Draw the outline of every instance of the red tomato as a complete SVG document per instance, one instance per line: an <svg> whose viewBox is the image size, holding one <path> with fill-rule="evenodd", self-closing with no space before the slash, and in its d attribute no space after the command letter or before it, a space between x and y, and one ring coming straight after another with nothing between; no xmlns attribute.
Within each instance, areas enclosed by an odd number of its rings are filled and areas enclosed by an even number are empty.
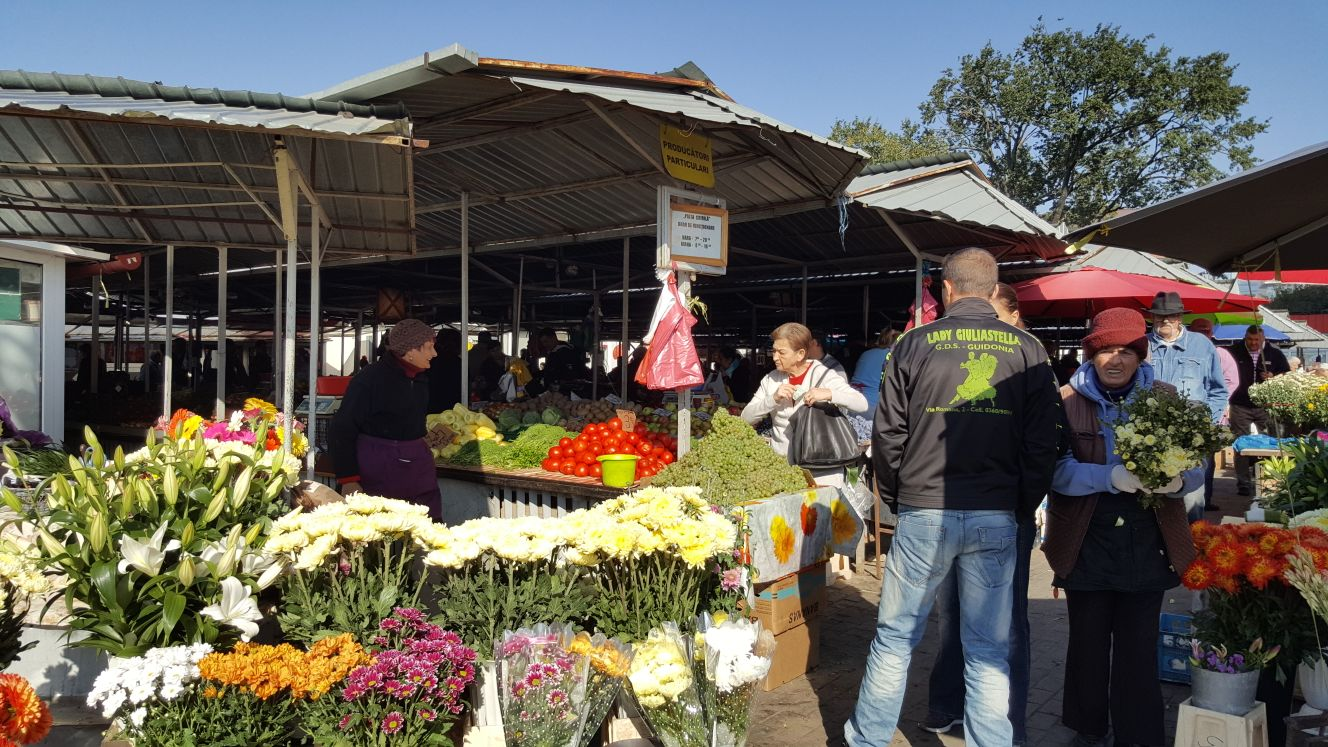
<svg viewBox="0 0 1328 747"><path fill-rule="evenodd" d="M577 464L574 460L565 460L561 462L559 470L562 474L570 475L574 472Z"/></svg>
<svg viewBox="0 0 1328 747"><path fill-rule="evenodd" d="M665 451L661 456L660 454L659 460L665 465L671 464L675 461L675 457L673 453L669 451Z"/></svg>
<svg viewBox="0 0 1328 747"><path fill-rule="evenodd" d="M649 444L645 442L641 442L636 445L636 452L638 455L645 456L651 454L651 448Z"/></svg>
<svg viewBox="0 0 1328 747"><path fill-rule="evenodd" d="M585 451L578 455L578 461L583 464L591 464L596 462L596 455L591 451Z"/></svg>
<svg viewBox="0 0 1328 747"><path fill-rule="evenodd" d="M559 463L556 459L548 458L541 462L541 468L546 471L553 472L559 471Z"/></svg>
<svg viewBox="0 0 1328 747"><path fill-rule="evenodd" d="M615 417L610 419L607 423L608 427L612 430L622 430L622 423L621 418Z"/></svg>
<svg viewBox="0 0 1328 747"><path fill-rule="evenodd" d="M595 463L589 466L589 472L590 476L598 478L602 476L602 467L599 463Z"/></svg>
<svg viewBox="0 0 1328 747"><path fill-rule="evenodd" d="M635 433L627 433L623 436L625 441L634 445L640 442L641 440L640 436Z"/></svg>
<svg viewBox="0 0 1328 747"><path fill-rule="evenodd" d="M584 463L578 465L575 469L574 474L579 477L585 477L589 475L589 465Z"/></svg>
<svg viewBox="0 0 1328 747"><path fill-rule="evenodd" d="M561 460L563 456L563 448L556 446L550 448L548 456L551 459Z"/></svg>
<svg viewBox="0 0 1328 747"><path fill-rule="evenodd" d="M575 453L579 454L585 452L588 446L587 442L579 438L574 442L572 447Z"/></svg>
<svg viewBox="0 0 1328 747"><path fill-rule="evenodd" d="M559 440L559 446L566 448L572 444L572 438L565 437Z"/></svg>
<svg viewBox="0 0 1328 747"><path fill-rule="evenodd" d="M651 450L651 457L657 460L668 450L660 446L654 446Z"/></svg>

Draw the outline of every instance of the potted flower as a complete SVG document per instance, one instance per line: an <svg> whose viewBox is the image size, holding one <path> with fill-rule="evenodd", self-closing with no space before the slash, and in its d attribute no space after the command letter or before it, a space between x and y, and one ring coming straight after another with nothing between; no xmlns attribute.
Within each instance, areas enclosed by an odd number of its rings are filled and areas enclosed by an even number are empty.
<svg viewBox="0 0 1328 747"><path fill-rule="evenodd" d="M1260 672L1278 654L1279 647L1263 650L1263 639L1256 639L1242 651L1229 652L1226 646L1201 643L1197 638L1191 640L1192 652L1190 659L1191 672L1192 702L1194 706L1233 715L1242 716L1254 708Z"/></svg>
<svg viewBox="0 0 1328 747"><path fill-rule="evenodd" d="M1319 571L1328 568L1328 534L1314 526L1287 528L1261 523L1214 525L1202 520L1191 527L1198 554L1181 579L1188 588L1207 592L1207 607L1195 616L1195 639L1216 646L1222 645L1244 657L1244 668L1260 671L1258 699L1269 704L1270 715L1290 708L1297 663L1303 655L1317 649L1312 609L1289 578L1289 556L1303 548ZM1264 654L1234 648L1256 640L1262 641ZM1269 651L1281 653L1273 667L1263 667L1271 657ZM1230 665L1230 652L1224 664Z"/></svg>

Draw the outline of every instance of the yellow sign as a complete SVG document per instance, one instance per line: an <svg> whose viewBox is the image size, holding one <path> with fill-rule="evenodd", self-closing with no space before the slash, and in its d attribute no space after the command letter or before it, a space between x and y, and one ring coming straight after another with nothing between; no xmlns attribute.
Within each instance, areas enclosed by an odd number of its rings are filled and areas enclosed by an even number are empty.
<svg viewBox="0 0 1328 747"><path fill-rule="evenodd" d="M665 168L670 175L680 180L703 187L714 188L715 180L711 143L710 139L704 135L687 132L666 124L660 124L661 147Z"/></svg>

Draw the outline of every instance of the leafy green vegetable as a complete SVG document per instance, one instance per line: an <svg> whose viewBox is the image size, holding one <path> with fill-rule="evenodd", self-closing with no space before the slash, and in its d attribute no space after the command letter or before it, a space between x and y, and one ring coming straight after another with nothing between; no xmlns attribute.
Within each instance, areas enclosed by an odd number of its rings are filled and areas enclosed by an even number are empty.
<svg viewBox="0 0 1328 747"><path fill-rule="evenodd" d="M499 466L503 464L508 446L487 440L477 439L464 444L453 454L444 461L460 466Z"/></svg>
<svg viewBox="0 0 1328 747"><path fill-rule="evenodd" d="M538 467L547 456L549 449L557 445L562 438L573 438L578 435L555 425L537 424L531 426L516 439L511 444L505 453L504 467L515 469Z"/></svg>

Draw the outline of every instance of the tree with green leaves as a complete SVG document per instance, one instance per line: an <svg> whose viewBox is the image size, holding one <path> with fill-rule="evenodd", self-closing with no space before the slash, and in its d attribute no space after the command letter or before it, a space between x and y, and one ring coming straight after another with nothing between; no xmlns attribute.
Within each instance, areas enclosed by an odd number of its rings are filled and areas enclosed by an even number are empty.
<svg viewBox="0 0 1328 747"><path fill-rule="evenodd" d="M1328 286L1314 285L1309 285L1298 287L1284 287L1279 289L1272 303L1273 308L1284 309L1292 313L1311 314L1319 314L1328 312Z"/></svg>
<svg viewBox="0 0 1328 747"><path fill-rule="evenodd" d="M978 54L963 56L957 69L946 69L920 108L923 121L954 148L972 154L1002 191L1042 213L1050 222L1081 225L1097 221L1119 209L1141 207L1215 180L1226 173L1215 161L1222 158L1238 171L1254 165L1251 141L1268 123L1242 115L1250 89L1232 82L1235 69L1224 52L1212 52L1198 57L1174 56L1170 47L1152 44L1153 37L1131 38L1115 26L1099 25L1091 34L1069 29L1049 32L1040 21L1015 51L1006 53L987 45Z"/></svg>
<svg viewBox="0 0 1328 747"><path fill-rule="evenodd" d="M874 164L946 154L951 150L940 134L925 129L910 120L904 120L898 132L887 130L872 118L855 118L850 121L836 120L829 136L832 140L861 149L869 154Z"/></svg>

